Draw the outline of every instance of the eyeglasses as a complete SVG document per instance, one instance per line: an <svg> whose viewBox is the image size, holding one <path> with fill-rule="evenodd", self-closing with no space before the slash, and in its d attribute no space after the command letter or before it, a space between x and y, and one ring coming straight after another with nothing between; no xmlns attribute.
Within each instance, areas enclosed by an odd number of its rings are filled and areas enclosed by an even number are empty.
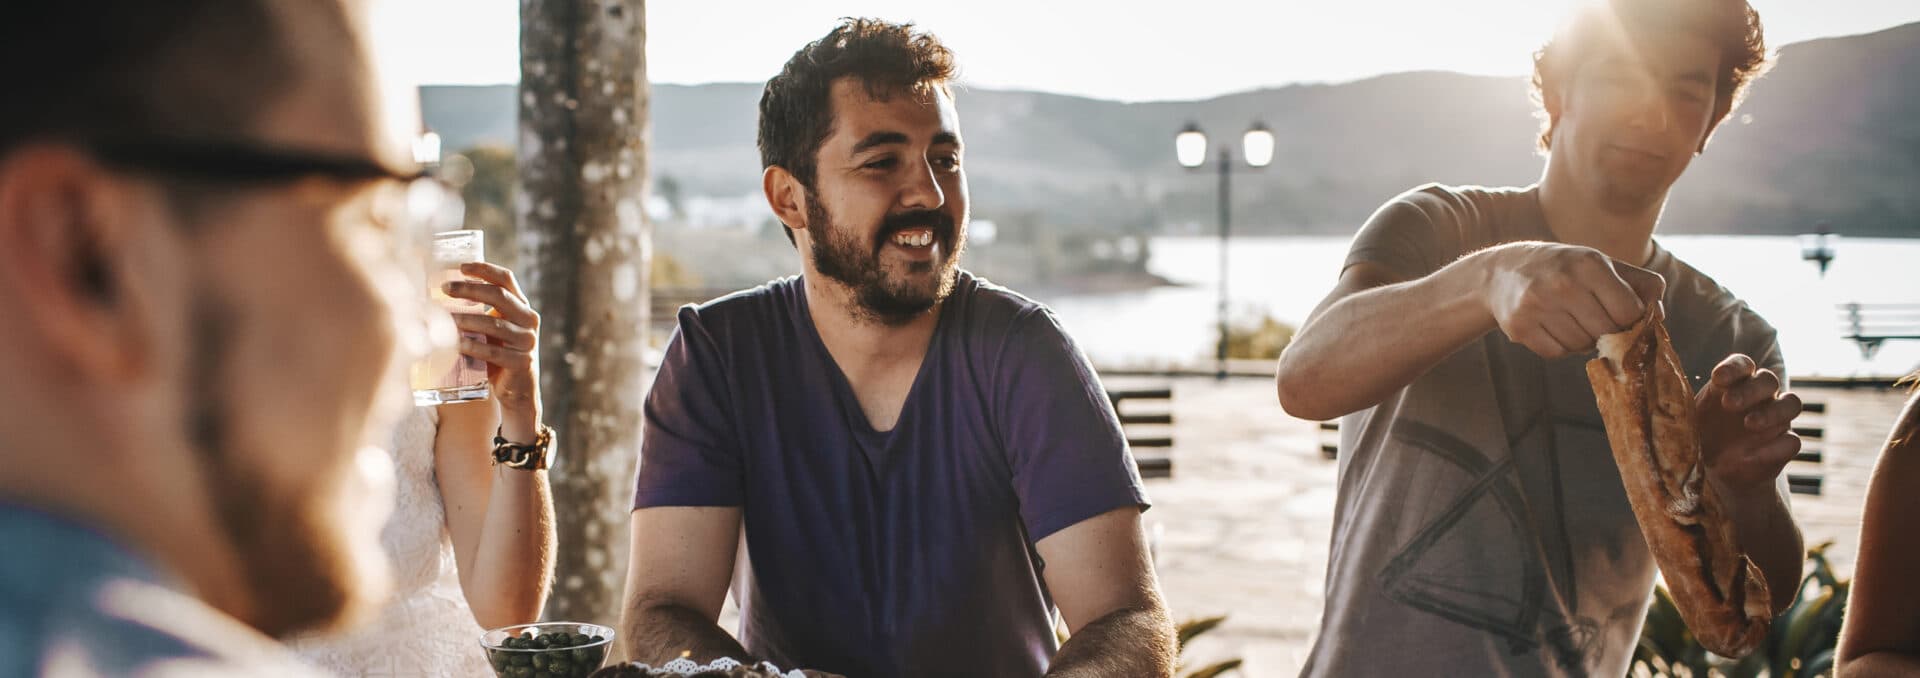
<svg viewBox="0 0 1920 678"><path fill-rule="evenodd" d="M284 183L317 176L343 181L386 181L401 189L397 195L386 191L376 197L372 218L388 233L397 256L410 261L424 256L434 233L461 228L465 207L457 192L425 171L399 171L370 158L276 147L255 142L216 140L204 141L150 140L88 144L91 151L103 163L122 169L215 183L242 185L267 185Z"/></svg>
<svg viewBox="0 0 1920 678"><path fill-rule="evenodd" d="M413 307L424 331L401 333L409 342L404 350L410 355L425 356L433 343L450 344L454 332L449 315L428 312L427 278L431 247L435 234L462 228L465 206L457 191L425 171L399 171L369 158L283 148L253 142L168 140L125 143L95 143L87 146L101 163L124 170L244 187L265 187L319 176L345 182L378 182L370 204L368 221L387 237L387 254L413 284L408 285Z"/></svg>
<svg viewBox="0 0 1920 678"><path fill-rule="evenodd" d="M246 142L220 141L198 142L180 141L103 142L89 146L97 157L108 164L127 169L225 183L279 183L314 176L324 176L347 181L389 179L405 183L428 177L427 171L409 172L392 169L372 159L317 152L278 148Z"/></svg>

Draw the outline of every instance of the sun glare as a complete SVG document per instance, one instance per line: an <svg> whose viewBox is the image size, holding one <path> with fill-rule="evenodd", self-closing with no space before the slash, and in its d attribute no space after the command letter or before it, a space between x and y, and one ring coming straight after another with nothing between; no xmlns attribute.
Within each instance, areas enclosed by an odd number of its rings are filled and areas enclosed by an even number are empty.
<svg viewBox="0 0 1920 678"><path fill-rule="evenodd" d="M382 146L399 158L413 158L415 141L425 129L416 88L427 79L424 72L429 64L407 50L407 44L418 40L412 23L399 13L405 8L400 2L366 3L364 21L368 22L367 41L382 112L381 128Z"/></svg>
<svg viewBox="0 0 1920 678"><path fill-rule="evenodd" d="M1340 83L1396 72L1437 70L1513 78L1530 71L1530 56L1576 8L1600 0L1351 0L1335 3L1251 3L1240 0L1187 0L1153 16L1115 12L1094 0L975 0L961 4L914 0L808 0L776 4L752 0L648 3L648 74L657 83L763 82L797 45L818 37L841 16L875 16L918 23L936 32L957 52L965 82L981 88L1033 90L1129 101L1189 100L1296 83ZM519 78L517 4L514 0L379 0L388 23L398 27L390 57L415 66L416 80L438 84L507 84ZM1769 44L1784 45L1809 39L1874 31L1920 19L1920 4L1911 0L1750 0L1766 20ZM997 19L1010 14L1024 19L1011 23Z"/></svg>

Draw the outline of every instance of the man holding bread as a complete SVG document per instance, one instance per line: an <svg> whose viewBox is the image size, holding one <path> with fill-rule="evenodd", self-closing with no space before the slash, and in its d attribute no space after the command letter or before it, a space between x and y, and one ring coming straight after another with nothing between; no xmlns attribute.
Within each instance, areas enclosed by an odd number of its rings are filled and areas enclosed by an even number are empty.
<svg viewBox="0 0 1920 678"><path fill-rule="evenodd" d="M1801 401L1783 390L1786 372L1773 327L1728 291L1663 248L1652 237L1671 187L1768 62L1759 17L1744 0L1606 0L1583 10L1535 56L1534 92L1546 120L1539 143L1548 160L1539 184L1524 188L1424 186L1397 197L1378 210L1358 233L1337 284L1281 358L1276 387L1283 407L1298 418L1342 419L1337 501L1322 627L1302 675L1624 675L1654 586L1656 563L1623 489L1622 476L1645 470L1616 464L1585 368L1601 336L1626 330L1660 308L1694 400L1704 483L1717 495L1737 547L1763 572L1771 600L1747 602L1763 618L1789 605L1800 573L1803 542L1788 509L1781 472L1800 447L1790 428Z"/></svg>

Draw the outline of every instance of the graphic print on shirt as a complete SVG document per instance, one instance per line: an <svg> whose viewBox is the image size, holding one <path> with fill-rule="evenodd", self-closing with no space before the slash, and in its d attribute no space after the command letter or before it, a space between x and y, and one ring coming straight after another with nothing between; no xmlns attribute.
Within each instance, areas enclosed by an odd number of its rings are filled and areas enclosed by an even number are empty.
<svg viewBox="0 0 1920 678"><path fill-rule="evenodd" d="M1377 576L1389 599L1464 626L1494 635L1504 641L1510 655L1546 650L1562 668L1574 669L1601 655L1599 622L1584 617L1566 618L1555 604L1556 599L1571 601L1575 585L1570 553L1561 537L1553 549L1544 544L1541 521L1553 523L1551 535L1561 535L1558 514L1537 522L1522 491L1513 458L1496 461L1453 435L1417 421L1405 420L1397 423L1394 436L1411 453L1424 453L1446 462L1433 482L1438 486L1461 488L1448 504L1406 542ZM1548 418L1539 413L1533 425L1543 425ZM1459 530L1462 525L1479 526L1479 530ZM1550 583L1547 573L1550 568L1557 576Z"/></svg>

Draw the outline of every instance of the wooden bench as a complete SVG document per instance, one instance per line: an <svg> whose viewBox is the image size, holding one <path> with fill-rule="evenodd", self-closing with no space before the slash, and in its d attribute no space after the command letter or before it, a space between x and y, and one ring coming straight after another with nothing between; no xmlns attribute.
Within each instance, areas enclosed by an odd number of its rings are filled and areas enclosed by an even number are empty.
<svg viewBox="0 0 1920 678"><path fill-rule="evenodd" d="M1339 438L1338 434L1340 425L1338 420L1319 422L1319 430L1321 434L1320 450L1323 458L1330 461L1337 459L1339 448ZM1327 440L1327 434L1332 434L1332 440Z"/></svg>
<svg viewBox="0 0 1920 678"><path fill-rule="evenodd" d="M1174 422L1171 410L1172 390L1166 387L1132 389L1109 389L1107 394L1120 420L1137 467L1143 478L1170 478L1173 471L1171 426ZM1134 430L1140 427L1157 427L1155 434L1139 434ZM1144 409L1132 406L1141 404L1149 405Z"/></svg>
<svg viewBox="0 0 1920 678"><path fill-rule="evenodd" d="M1791 429L1802 439L1802 448L1788 468L1787 478L1790 492L1794 494L1817 496L1823 494L1824 474L1818 470L1824 459L1824 423L1827 407L1825 402L1805 402L1802 416Z"/></svg>
<svg viewBox="0 0 1920 678"><path fill-rule="evenodd" d="M1839 317L1842 337L1854 341L1860 348L1863 358L1871 359L1882 345L1888 340L1920 340L1920 304L1900 303L1872 304L1851 302L1836 305L1836 311Z"/></svg>

